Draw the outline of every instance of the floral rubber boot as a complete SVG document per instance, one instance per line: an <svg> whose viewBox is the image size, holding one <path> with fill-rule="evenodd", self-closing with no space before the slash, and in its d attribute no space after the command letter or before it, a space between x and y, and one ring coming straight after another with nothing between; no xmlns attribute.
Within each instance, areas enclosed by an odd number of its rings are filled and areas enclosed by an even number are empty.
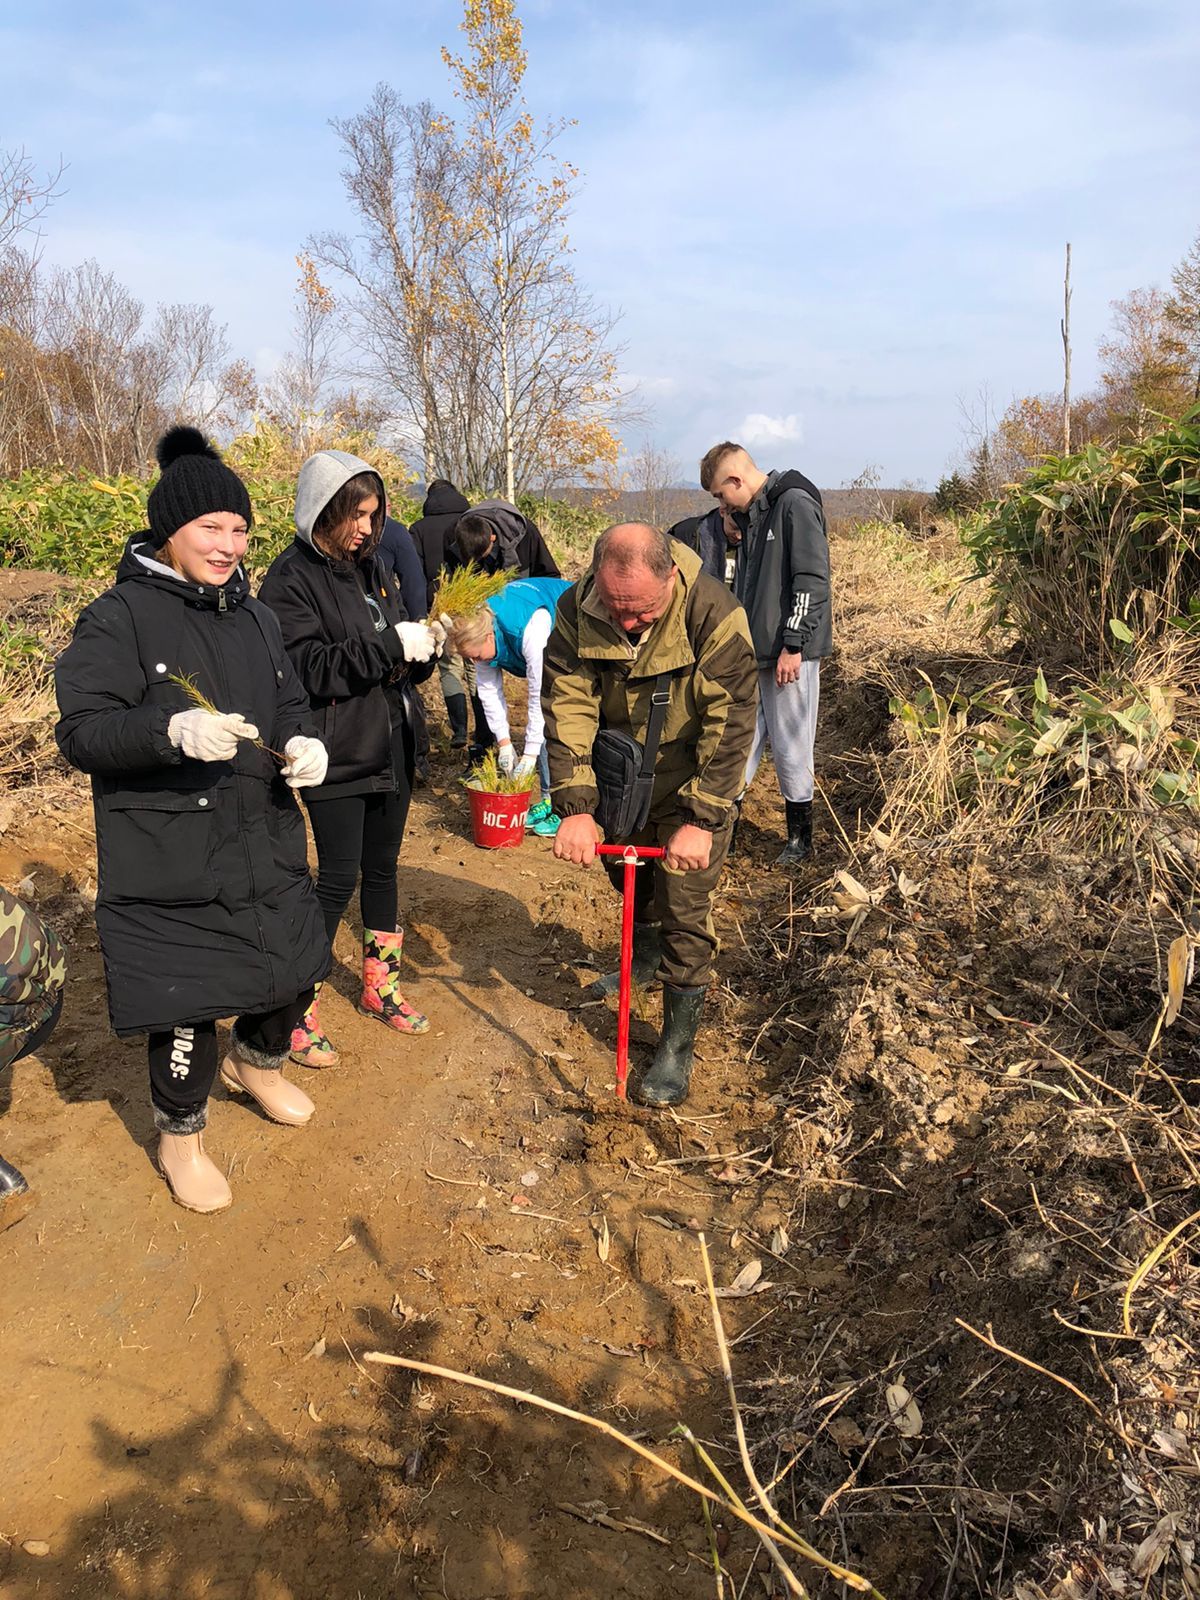
<svg viewBox="0 0 1200 1600"><path fill-rule="evenodd" d="M400 992L400 967L403 945L403 931L364 930L363 989L358 1008L364 1013L375 1017L397 1031L408 1034L423 1034L429 1030L429 1020L409 1006Z"/></svg>
<svg viewBox="0 0 1200 1600"><path fill-rule="evenodd" d="M336 1066L340 1059L332 1043L322 1031L319 1020L319 1008L322 984L318 984L315 989L313 1001L296 1028L291 1032L290 1055L293 1061L311 1068L326 1068Z"/></svg>

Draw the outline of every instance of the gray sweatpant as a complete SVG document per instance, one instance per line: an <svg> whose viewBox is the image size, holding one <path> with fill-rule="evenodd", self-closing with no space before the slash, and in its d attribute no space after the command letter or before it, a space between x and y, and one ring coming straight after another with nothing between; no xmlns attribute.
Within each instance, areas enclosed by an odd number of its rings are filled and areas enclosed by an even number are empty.
<svg viewBox="0 0 1200 1600"><path fill-rule="evenodd" d="M800 675L796 680L781 687L776 684L774 667L759 670L759 708L754 740L747 767L745 784L748 789L756 774L769 739L782 795L785 801L800 802L811 801L814 790L813 752L819 700L820 660L802 661Z"/></svg>

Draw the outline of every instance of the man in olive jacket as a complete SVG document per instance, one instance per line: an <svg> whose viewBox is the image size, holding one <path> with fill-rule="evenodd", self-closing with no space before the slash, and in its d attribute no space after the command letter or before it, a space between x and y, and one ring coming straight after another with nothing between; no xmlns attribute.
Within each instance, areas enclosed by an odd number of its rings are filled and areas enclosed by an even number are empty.
<svg viewBox="0 0 1200 1600"><path fill-rule="evenodd" d="M653 794L647 825L627 843L663 845L666 856L636 874L634 976L641 982L662 979L664 1024L657 1052L637 1097L650 1106L678 1105L686 1098L704 992L711 979L716 942L711 909L754 736L757 712L756 666L745 613L723 585L704 572L698 555L643 523L609 528L595 546L591 573L562 597L544 659L543 700L552 792L562 823L555 841L555 856L588 867L596 856L598 795L591 746L601 726L645 741L655 679L670 673L669 703L655 762ZM615 974L594 986L599 994L616 989ZM609 874L619 884L619 863Z"/></svg>

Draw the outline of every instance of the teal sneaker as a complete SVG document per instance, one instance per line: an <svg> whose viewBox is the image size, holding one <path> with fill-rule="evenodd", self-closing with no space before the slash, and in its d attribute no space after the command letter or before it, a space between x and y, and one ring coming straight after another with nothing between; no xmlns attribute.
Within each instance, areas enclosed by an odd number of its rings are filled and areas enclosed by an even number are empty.
<svg viewBox="0 0 1200 1600"><path fill-rule="evenodd" d="M547 802L539 802L537 807L531 809L526 824L527 830L541 837L554 837L559 830L561 819Z"/></svg>

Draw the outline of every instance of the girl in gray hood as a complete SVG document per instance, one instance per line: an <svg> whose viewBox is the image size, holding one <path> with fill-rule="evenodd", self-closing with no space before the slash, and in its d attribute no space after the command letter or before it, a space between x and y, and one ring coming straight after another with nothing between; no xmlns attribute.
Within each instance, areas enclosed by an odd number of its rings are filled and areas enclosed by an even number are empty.
<svg viewBox="0 0 1200 1600"><path fill-rule="evenodd" d="M399 1033L428 1032L429 1021L408 1004L398 986L404 932L398 927L396 870L412 789L415 749L411 690L431 673L445 636L441 626L408 618L397 586L375 557L387 512L383 481L366 461L333 449L307 459L299 475L295 505L296 540L271 564L259 596L277 614L287 652L304 687L330 759L324 783L305 792L318 858L317 891L331 945L358 881L363 931L363 986L358 1008ZM313 1068L336 1065L338 1054L319 1023L319 994L292 1036L292 1058Z"/></svg>

